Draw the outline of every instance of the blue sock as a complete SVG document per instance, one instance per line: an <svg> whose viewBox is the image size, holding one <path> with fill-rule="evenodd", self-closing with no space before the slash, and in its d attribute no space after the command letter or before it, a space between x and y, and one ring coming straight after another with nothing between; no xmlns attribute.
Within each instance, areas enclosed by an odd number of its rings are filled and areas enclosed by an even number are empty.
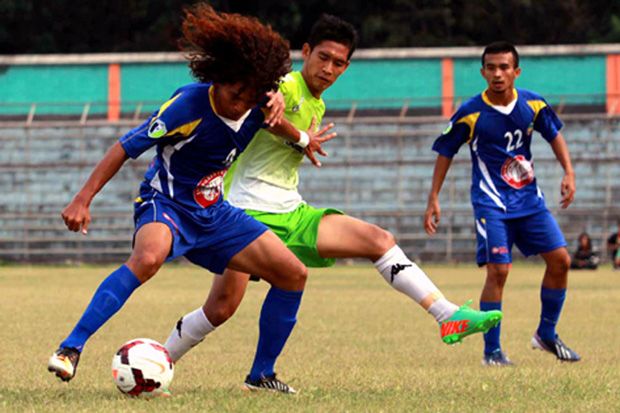
<svg viewBox="0 0 620 413"><path fill-rule="evenodd" d="M259 324L260 328L258 345L253 365L250 374L250 379L254 380L273 375L275 363L283 348L296 322L296 315L298 311L302 297L303 291L285 291L272 286L267 295L262 308Z"/></svg>
<svg viewBox="0 0 620 413"><path fill-rule="evenodd" d="M90 303L84 312L81 318L71 333L60 345L60 347L69 347L74 348L81 352L85 343L89 338L93 334L110 318L120 309L135 289L142 284L125 264L118 269L110 274L99 286Z"/></svg>
<svg viewBox="0 0 620 413"><path fill-rule="evenodd" d="M566 295L566 289L549 289L541 286L541 296L542 307L539 328L536 330L539 337L545 340L554 340L556 335L555 327L559 319L560 315Z"/></svg>
<svg viewBox="0 0 620 413"><path fill-rule="evenodd" d="M501 350L500 342L501 322L495 327L491 328L488 332L484 334L484 344L485 342L484 354L488 355L494 352L494 351ZM502 306L502 302L484 302L480 301L480 311L500 310L501 312Z"/></svg>

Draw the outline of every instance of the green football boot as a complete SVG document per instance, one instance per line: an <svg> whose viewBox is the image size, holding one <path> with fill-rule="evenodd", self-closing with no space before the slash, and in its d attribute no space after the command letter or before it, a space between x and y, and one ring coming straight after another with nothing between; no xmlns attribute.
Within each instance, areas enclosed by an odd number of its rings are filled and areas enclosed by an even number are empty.
<svg viewBox="0 0 620 413"><path fill-rule="evenodd" d="M443 342L450 345L461 342L466 337L472 334L479 333L485 333L490 329L498 325L502 318L502 312L498 310L486 311L478 311L471 308L472 300L470 300L463 305L448 319L440 323L440 333Z"/></svg>

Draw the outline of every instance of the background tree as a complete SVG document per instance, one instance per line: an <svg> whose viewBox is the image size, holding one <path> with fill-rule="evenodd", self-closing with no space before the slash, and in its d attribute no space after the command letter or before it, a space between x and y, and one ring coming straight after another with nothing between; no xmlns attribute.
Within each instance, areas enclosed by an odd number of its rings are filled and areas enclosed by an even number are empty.
<svg viewBox="0 0 620 413"><path fill-rule="evenodd" d="M504 39L519 44L560 44L606 42L620 42L620 0L481 0L477 1L455 0L383 0L379 2L335 0L312 0L283 2L279 0L212 0L211 4L218 10L254 15L269 23L291 41L293 48L300 48L313 22L324 12L338 15L350 21L358 28L360 35L360 47L405 47L482 45L498 39ZM194 2L181 0L115 0L78 2L67 0L0 0L0 54L49 53L123 52L132 51L175 51L183 7Z"/></svg>

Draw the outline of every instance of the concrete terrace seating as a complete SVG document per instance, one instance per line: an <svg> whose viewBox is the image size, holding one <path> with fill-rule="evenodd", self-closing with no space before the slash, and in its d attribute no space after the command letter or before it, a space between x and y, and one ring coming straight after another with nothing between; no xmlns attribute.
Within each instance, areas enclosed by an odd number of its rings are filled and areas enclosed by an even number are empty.
<svg viewBox="0 0 620 413"><path fill-rule="evenodd" d="M442 222L439 232L434 238L428 238L421 227L436 154L431 151L432 143L448 123L441 119L390 118L363 118L334 119L339 136L325 146L330 157L323 159L323 167L318 169L305 162L301 169L300 191L308 203L318 206L330 206L378 224L392 231L410 254L425 260L474 260L475 235L469 198L470 174L469 149L464 146L455 158L441 194ZM112 261L126 257L131 247L133 201L152 152L128 163L92 203L93 220L88 238L65 231L59 213L83 183L96 163L119 136L130 128L130 124L79 124L66 122L30 127L19 125L0 126L0 260L59 261L67 260L90 261ZM566 119L564 133L571 151L578 179L578 193L573 207L557 215L570 243L584 228L599 242L613 225L620 199L620 119L601 116L572 117ZM559 186L563 173L549 146L539 135L534 135L533 146L535 172L550 208L556 210L560 199Z"/></svg>

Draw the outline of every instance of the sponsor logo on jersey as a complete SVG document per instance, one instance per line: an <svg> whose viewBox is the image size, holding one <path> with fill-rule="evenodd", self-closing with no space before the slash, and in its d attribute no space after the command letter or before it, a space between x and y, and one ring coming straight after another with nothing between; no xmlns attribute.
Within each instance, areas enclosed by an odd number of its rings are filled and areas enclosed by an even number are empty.
<svg viewBox="0 0 620 413"><path fill-rule="evenodd" d="M532 163L526 159L523 155L518 155L513 158L508 158L501 167L501 174L502 178L507 184L516 189L521 189L534 181L534 171Z"/></svg>
<svg viewBox="0 0 620 413"><path fill-rule="evenodd" d="M193 193L195 201L204 208L211 206L218 201L223 191L223 178L226 172L226 169L217 171L201 179L201 180L195 188Z"/></svg>
<svg viewBox="0 0 620 413"><path fill-rule="evenodd" d="M157 139L163 137L167 132L167 128L164 122L160 119L157 119L153 121L149 127L148 131L148 135L150 138Z"/></svg>
<svg viewBox="0 0 620 413"><path fill-rule="evenodd" d="M494 254L508 254L508 248L505 246L497 246L491 248L491 253Z"/></svg>

